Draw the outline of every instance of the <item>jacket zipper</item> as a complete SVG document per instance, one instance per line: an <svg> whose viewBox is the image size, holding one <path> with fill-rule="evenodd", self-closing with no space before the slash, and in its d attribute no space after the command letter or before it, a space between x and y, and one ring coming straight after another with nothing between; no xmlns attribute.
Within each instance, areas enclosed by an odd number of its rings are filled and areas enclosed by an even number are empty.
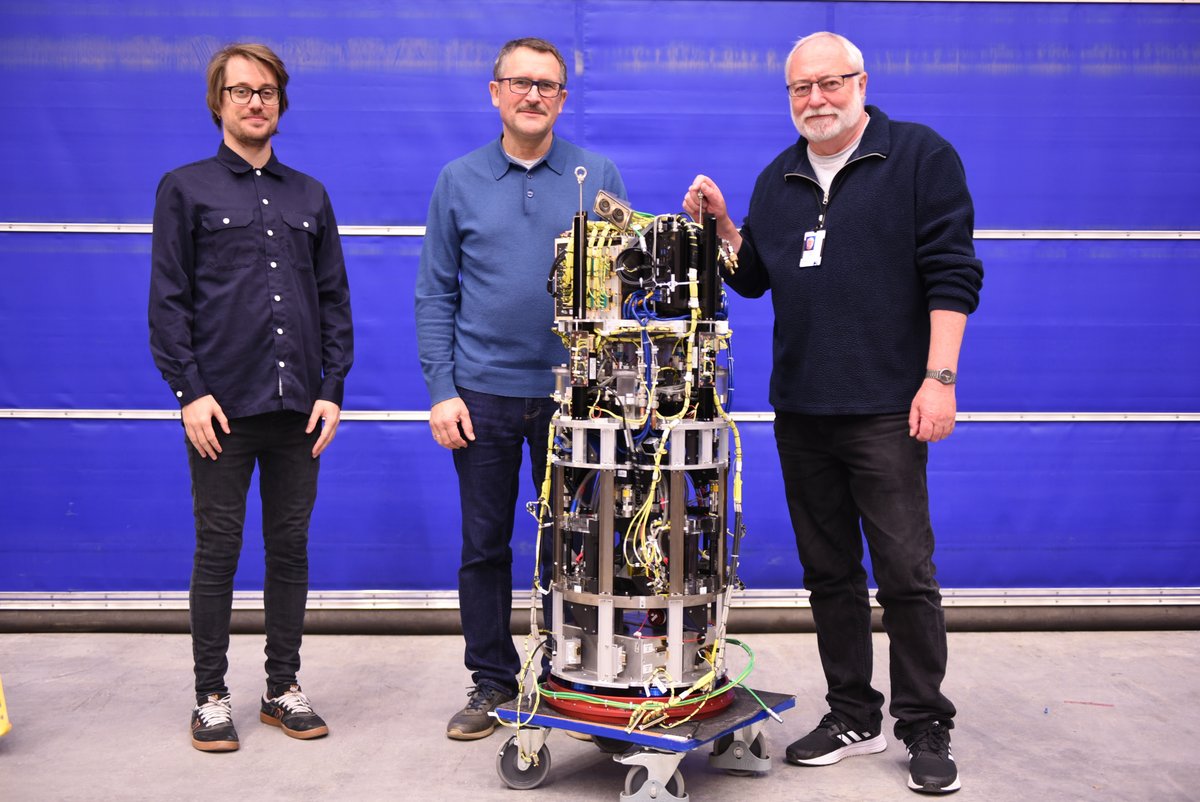
<svg viewBox="0 0 1200 802"><path fill-rule="evenodd" d="M872 157L887 158L880 152L869 152L861 155L846 162L834 177L828 191L824 191L817 180L809 176L795 172L785 174L785 178L791 176L806 180L813 186L821 205L817 226L814 230L818 231L823 229L826 215L832 192L838 185L847 167L856 162Z"/></svg>

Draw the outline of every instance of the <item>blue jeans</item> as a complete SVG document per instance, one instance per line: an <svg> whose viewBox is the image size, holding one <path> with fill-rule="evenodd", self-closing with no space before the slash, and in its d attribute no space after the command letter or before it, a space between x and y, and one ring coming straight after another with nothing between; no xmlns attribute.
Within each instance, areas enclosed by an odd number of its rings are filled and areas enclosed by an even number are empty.
<svg viewBox="0 0 1200 802"><path fill-rule="evenodd" d="M549 425L556 406L551 398L524 398L504 397L458 388L459 395L468 408L476 439L452 454L458 476L462 517L462 552L458 583L461 620L465 641L465 666L472 671L472 681L515 694L520 661L512 640L510 625L512 609L512 539L523 448L528 443L535 489L541 487L546 467ZM552 545L543 539L541 560L543 583L549 581L548 560Z"/></svg>
<svg viewBox="0 0 1200 802"><path fill-rule="evenodd" d="M202 458L185 437L191 472L194 514L196 523L196 546L189 598L196 694L227 693L225 680L234 579L241 550L248 489L256 462L259 466L266 568L264 587L267 689L296 682L308 587L308 562L307 549L309 522L316 497L319 460L310 455L320 429L306 435L307 415L296 412L276 412L229 420L230 434L216 430L222 450L216 461Z"/></svg>
<svg viewBox="0 0 1200 802"><path fill-rule="evenodd" d="M775 432L789 509L814 617L820 655L828 686L827 701L832 712L855 729L879 729L883 696L872 687L872 638L867 577L863 562L863 535L869 550L890 648L891 714L896 720L895 735L902 739L917 724L937 719L952 728L955 707L940 691L947 660L945 625L933 560L934 538L930 522L926 474L928 446L908 436L907 413L866 416L814 416L776 412Z"/></svg>

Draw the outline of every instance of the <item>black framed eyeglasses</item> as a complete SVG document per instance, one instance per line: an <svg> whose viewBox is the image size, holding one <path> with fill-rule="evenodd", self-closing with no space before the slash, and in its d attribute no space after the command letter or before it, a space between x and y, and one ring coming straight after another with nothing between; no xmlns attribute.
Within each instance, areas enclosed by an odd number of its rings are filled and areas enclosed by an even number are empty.
<svg viewBox="0 0 1200 802"><path fill-rule="evenodd" d="M535 86L541 98L556 98L564 88L564 84L548 80L534 80L522 77L497 78L497 82L507 82L511 92L520 95L527 95Z"/></svg>
<svg viewBox="0 0 1200 802"><path fill-rule="evenodd" d="M840 90L848 79L861 74L861 71L840 75L824 77L814 82L804 81L799 81L787 86L787 90L790 96L796 98L806 97L810 95L813 87L817 86L823 94L829 94Z"/></svg>
<svg viewBox="0 0 1200 802"><path fill-rule="evenodd" d="M277 87L268 86L257 90L243 85L223 87L223 91L228 91L232 102L241 105L248 104L256 93L264 105L272 106L280 104L281 92Z"/></svg>

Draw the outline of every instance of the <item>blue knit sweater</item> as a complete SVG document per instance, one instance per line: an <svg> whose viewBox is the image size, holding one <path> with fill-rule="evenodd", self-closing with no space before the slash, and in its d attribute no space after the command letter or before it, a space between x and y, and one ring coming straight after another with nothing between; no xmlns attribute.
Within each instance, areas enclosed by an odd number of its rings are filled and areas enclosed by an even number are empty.
<svg viewBox="0 0 1200 802"><path fill-rule="evenodd" d="M804 233L817 227L824 196L807 156L807 142L803 138L783 152L758 176L742 231L744 241L738 255L740 267L726 282L743 296L758 297L770 290L775 314L770 402L776 410L815 415L878 414L907 411L924 376L930 337L929 311L937 309L971 313L977 307L983 272L973 248L974 213L961 162L952 146L925 125L890 121L877 107L867 106L870 119L859 146L831 184L824 226L827 232L820 266L799 268Z"/></svg>
<svg viewBox="0 0 1200 802"><path fill-rule="evenodd" d="M545 287L555 254L554 237L569 229L581 200L575 170L580 165L588 170L583 190L584 208L589 211L600 188L625 199L625 186L611 160L582 149L556 135L545 158L530 170L510 161L496 140L448 164L440 174L430 204L415 293L415 312L421 367L433 404L457 396L456 385L481 392L510 397L545 397L553 391L552 367L565 362L565 351L553 328L553 303Z"/></svg>

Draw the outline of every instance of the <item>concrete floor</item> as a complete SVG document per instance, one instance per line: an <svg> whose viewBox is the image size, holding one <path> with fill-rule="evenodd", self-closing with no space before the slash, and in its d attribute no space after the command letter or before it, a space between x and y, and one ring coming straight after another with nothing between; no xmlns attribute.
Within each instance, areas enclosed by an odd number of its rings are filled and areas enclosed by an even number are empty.
<svg viewBox="0 0 1200 802"><path fill-rule="evenodd" d="M229 679L242 746L236 753L204 754L189 743L190 647L187 635L121 634L0 634L0 672L14 729L0 740L0 801L13 802L52 800L454 800L528 802L565 798L573 802L618 801L626 770L592 745L553 732L547 742L553 763L545 783L529 792L506 788L494 769L501 735L465 744L444 737L445 720L466 700L467 673L461 667L461 642L457 636L308 636L301 682L332 729L329 738L302 743L258 722L255 702L261 690L262 636L234 636ZM1200 632L952 633L947 695L960 707L953 743L964 784L956 800L1157 800L1200 800L1200 683L1197 678ZM800 768L781 761L784 746L810 729L824 712L822 681L812 634L761 634L744 638L758 656L751 687L797 695L796 706L766 728L774 767L767 775L740 778L712 770L701 752L688 754L681 767L691 801L726 800L900 800L921 798L907 790L903 745L892 742L882 754L850 758L830 768ZM877 674L886 689L886 640L877 636Z"/></svg>

